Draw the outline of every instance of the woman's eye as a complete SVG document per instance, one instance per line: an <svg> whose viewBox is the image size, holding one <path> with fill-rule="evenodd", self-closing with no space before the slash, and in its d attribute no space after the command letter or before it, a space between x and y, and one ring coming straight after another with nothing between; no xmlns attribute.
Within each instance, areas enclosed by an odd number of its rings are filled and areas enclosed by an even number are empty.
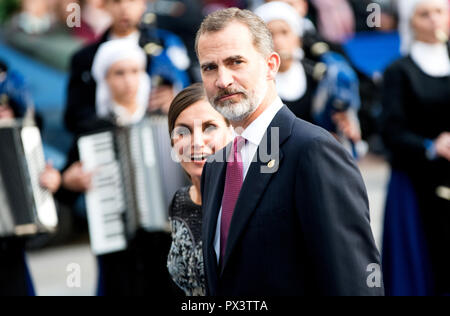
<svg viewBox="0 0 450 316"><path fill-rule="evenodd" d="M175 130L175 136L182 137L190 135L190 133L189 129L185 128L180 128Z"/></svg>
<svg viewBox="0 0 450 316"><path fill-rule="evenodd" d="M205 133L209 133L216 130L218 128L214 125L208 125L205 129L204 133L205 131Z"/></svg>

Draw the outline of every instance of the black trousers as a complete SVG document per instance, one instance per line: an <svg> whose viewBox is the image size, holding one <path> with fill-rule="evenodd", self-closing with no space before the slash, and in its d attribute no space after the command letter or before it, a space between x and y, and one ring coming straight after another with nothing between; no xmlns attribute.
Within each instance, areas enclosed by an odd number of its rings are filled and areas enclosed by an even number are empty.
<svg viewBox="0 0 450 316"><path fill-rule="evenodd" d="M420 183L415 184L419 207L430 257L436 295L450 295L450 275L449 271L450 257L450 253L449 249L450 243L450 202L437 196L435 191L435 187L424 182Z"/></svg>
<svg viewBox="0 0 450 316"><path fill-rule="evenodd" d="M167 259L172 240L170 234L161 232L151 233L140 230L135 237L130 243L126 251L99 256L99 295L106 296L142 296L171 297L175 300L177 298L183 297L184 293L178 288L171 278L167 268Z"/></svg>
<svg viewBox="0 0 450 316"><path fill-rule="evenodd" d="M27 296L32 294L31 284L27 273L27 269L25 261L24 252L25 243L24 240L17 238L0 238L0 296Z"/></svg>

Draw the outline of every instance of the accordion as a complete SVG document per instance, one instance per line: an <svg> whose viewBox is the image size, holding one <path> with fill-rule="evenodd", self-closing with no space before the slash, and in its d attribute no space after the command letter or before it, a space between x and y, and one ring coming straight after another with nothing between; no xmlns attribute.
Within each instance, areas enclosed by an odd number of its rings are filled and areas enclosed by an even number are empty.
<svg viewBox="0 0 450 316"><path fill-rule="evenodd" d="M50 233L56 230L58 222L57 211L52 194L40 186L39 181L40 175L45 169L46 164L44 158L43 147L40 132L36 126L24 126L20 120L0 124L0 237L31 235L39 233Z"/></svg>
<svg viewBox="0 0 450 316"><path fill-rule="evenodd" d="M149 232L160 231L168 231L168 203L166 195L167 187L167 180L174 180L170 173L174 172L185 181L184 176L179 165L172 161L170 157L171 152L170 139L167 129L167 117L154 117L145 117L140 123L127 127L120 127L80 137L78 141L78 147L81 161L85 170L93 173L92 188L86 195L87 213L92 250L97 256L125 250L129 241L139 228ZM177 182L175 190L181 188Z"/></svg>

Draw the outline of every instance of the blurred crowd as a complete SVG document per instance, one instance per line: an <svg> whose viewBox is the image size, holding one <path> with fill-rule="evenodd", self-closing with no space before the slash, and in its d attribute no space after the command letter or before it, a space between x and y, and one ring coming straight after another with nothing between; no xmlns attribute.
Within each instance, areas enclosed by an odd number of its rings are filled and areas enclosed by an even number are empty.
<svg viewBox="0 0 450 316"><path fill-rule="evenodd" d="M449 14L447 0L414 1L392 0L288 0L278 1L244 0L2 0L0 4L0 42L42 63L69 75L65 104L61 104L61 124L74 141L69 152L63 151L66 162L64 168L55 168L50 162L41 178L42 185L54 193L57 201L82 221L86 217L81 195L90 189L92 177L81 165L76 145L76 138L94 130L115 126L126 126L138 121L148 113L167 116L171 104L178 92L201 79L195 48L196 33L205 15L223 8L236 7L253 10L268 24L274 40L275 50L281 55L282 65L277 78L278 92L283 101L298 117L319 125L334 134L356 159L361 159L369 152L383 156L391 162L393 171L387 204L385 246L386 281L388 294L450 294L449 282L438 277L445 275L446 246L450 240L450 223L448 197L450 151L450 66L448 50ZM0 120L24 117L27 110L35 107L32 96L27 89L28 74L12 68L3 60L0 64ZM108 285L109 280L130 257L100 257L104 273L103 293L146 291L145 285ZM422 270L411 272L422 279L417 282L406 273L404 265L412 270L409 253L399 259L397 247L422 235L426 246L412 245L419 253L430 252L430 262L421 263ZM167 254L171 234L163 232L158 235L141 237L151 243L159 243L155 251ZM171 285L164 288L165 276L142 272L131 277L137 282L143 275L162 284L157 290L175 293ZM401 204L406 200L416 205L418 220L414 229L404 221L409 208ZM36 118L39 126L45 131L47 119L45 107L37 107ZM2 240L15 255L24 244L18 241ZM427 264L432 266L434 284L428 283ZM142 240L137 240L134 252L143 253ZM420 6L419 2L434 3L435 7ZM436 188L442 188L444 197L436 195ZM431 215L425 211L430 208L440 210ZM139 257L146 262L151 258Z"/></svg>

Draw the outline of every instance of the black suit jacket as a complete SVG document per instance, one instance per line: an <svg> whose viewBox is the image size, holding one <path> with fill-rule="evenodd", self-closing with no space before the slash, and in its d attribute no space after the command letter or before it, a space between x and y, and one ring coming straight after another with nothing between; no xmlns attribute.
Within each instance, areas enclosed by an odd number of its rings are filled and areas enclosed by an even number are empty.
<svg viewBox="0 0 450 316"><path fill-rule="evenodd" d="M258 161L252 163L243 185L231 223L225 258L222 266L218 268L214 245L216 226L224 189L226 163L222 162L230 149L231 144L210 158L204 169L202 184L204 217L203 222L203 239L207 294L217 296L337 295L384 295L383 287L371 288L367 284L371 271L367 272L369 264L380 264L380 257L375 245L370 225L368 200L364 183L357 167L348 153L328 132L297 118L285 105L278 113L270 125L263 142L268 141L270 149L274 133L271 128L279 127L279 149L270 151L266 158L258 153ZM270 160L277 162L270 173L264 173Z"/></svg>
<svg viewBox="0 0 450 316"><path fill-rule="evenodd" d="M101 127L105 121L98 119L96 112L96 83L91 73L93 62L96 54L100 46L104 43L108 41L109 32L108 30L98 42L85 47L75 54L72 58L70 70L70 74L67 97L65 117L65 122L67 129L77 135L89 132L96 128Z"/></svg>

